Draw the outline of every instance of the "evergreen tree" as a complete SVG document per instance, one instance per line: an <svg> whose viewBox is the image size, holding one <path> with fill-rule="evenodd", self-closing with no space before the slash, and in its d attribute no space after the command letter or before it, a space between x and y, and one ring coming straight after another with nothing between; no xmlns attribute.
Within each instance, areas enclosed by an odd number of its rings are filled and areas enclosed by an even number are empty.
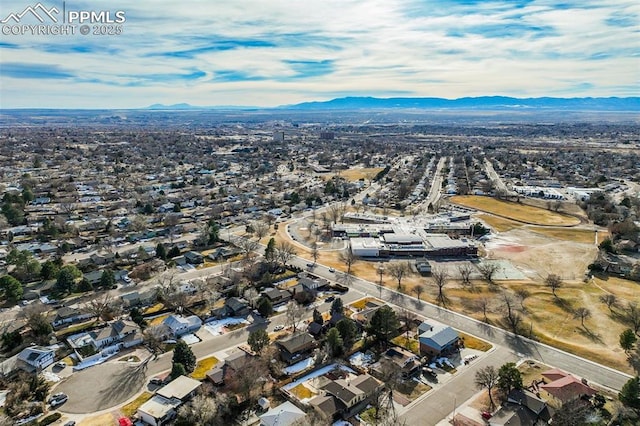
<svg viewBox="0 0 640 426"><path fill-rule="evenodd" d="M179 248L177 246L173 246L169 251L166 257L170 259L178 256L180 256L181 253Z"/></svg>
<svg viewBox="0 0 640 426"><path fill-rule="evenodd" d="M14 303L21 299L23 295L23 287L21 283L15 278L9 275L4 276L0 277L0 289L3 293L4 296L9 302Z"/></svg>
<svg viewBox="0 0 640 426"><path fill-rule="evenodd" d="M349 350L355 341L358 331L356 323L352 319L348 318L344 318L337 322L336 327L340 334L343 340L345 349Z"/></svg>
<svg viewBox="0 0 640 426"><path fill-rule="evenodd" d="M376 310L372 317L366 332L373 337L379 342L383 343L395 336L400 325L395 312L390 306L384 305Z"/></svg>
<svg viewBox="0 0 640 426"><path fill-rule="evenodd" d="M175 363L172 364L172 369L170 375L170 377L171 381L183 375L187 376L187 372L185 368L182 364L173 362Z"/></svg>
<svg viewBox="0 0 640 426"><path fill-rule="evenodd" d="M156 247L156 257L163 260L166 260L167 256L167 252L166 249L162 243L158 243Z"/></svg>
<svg viewBox="0 0 640 426"><path fill-rule="evenodd" d="M75 278L71 270L63 268L59 271L56 282L55 287L56 290L61 293L69 293L75 291Z"/></svg>
<svg viewBox="0 0 640 426"><path fill-rule="evenodd" d="M522 377L520 372L516 366L512 361L501 366L498 372L498 388L502 390L507 395L511 390L516 389L523 389Z"/></svg>
<svg viewBox="0 0 640 426"><path fill-rule="evenodd" d="M172 360L174 364L181 364L188 373L190 373L194 371L196 364L196 359L190 347L183 340L179 340L175 347Z"/></svg>
<svg viewBox="0 0 640 426"><path fill-rule="evenodd" d="M640 378L636 376L636 377L629 379L622 388L618 395L619 399L625 406L636 409L640 409Z"/></svg>
<svg viewBox="0 0 640 426"><path fill-rule="evenodd" d="M637 340L635 333L630 329L626 329L620 334L619 339L620 345L623 350L627 353L632 349Z"/></svg>
<svg viewBox="0 0 640 426"><path fill-rule="evenodd" d="M323 325L324 321L321 313L316 309L314 309L313 312L313 322L317 323L318 324Z"/></svg>
<svg viewBox="0 0 640 426"><path fill-rule="evenodd" d="M247 341L252 351L259 354L262 352L263 348L269 344L270 339L265 329L260 329L250 332Z"/></svg>
<svg viewBox="0 0 640 426"><path fill-rule="evenodd" d="M266 297L261 297L257 302L256 306L258 311L260 315L266 318L267 317L272 313L273 309L272 304L269 299L265 298Z"/></svg>
<svg viewBox="0 0 640 426"><path fill-rule="evenodd" d="M102 274L100 281L100 283L101 287L105 289L110 289L111 288L116 284L114 272L110 269L105 269Z"/></svg>
<svg viewBox="0 0 640 426"><path fill-rule="evenodd" d="M326 342L330 357L337 357L341 355L344 351L344 343L340 333L337 328L333 327L327 332L326 338Z"/></svg>

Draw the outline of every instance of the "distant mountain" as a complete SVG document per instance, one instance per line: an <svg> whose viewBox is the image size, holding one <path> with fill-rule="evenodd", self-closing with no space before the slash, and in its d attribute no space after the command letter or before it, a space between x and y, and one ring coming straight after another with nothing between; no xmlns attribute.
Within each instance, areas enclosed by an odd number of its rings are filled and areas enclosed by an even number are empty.
<svg viewBox="0 0 640 426"><path fill-rule="evenodd" d="M202 107L199 107L193 106L187 103L180 103L171 105L158 104L154 104L147 107L146 109L159 110L183 110L198 109L202 109Z"/></svg>
<svg viewBox="0 0 640 426"><path fill-rule="evenodd" d="M196 106L186 103L179 103L177 104L168 105L160 104L154 104L149 106L143 109L150 110L162 110L166 111L187 110L251 110L256 109L256 107L246 106L230 106L226 105L214 106Z"/></svg>
<svg viewBox="0 0 640 426"><path fill-rule="evenodd" d="M332 110L341 109L345 110L364 109L461 109L484 110L489 109L520 110L576 110L609 111L640 111L640 97L632 97L620 98L616 97L602 98L554 98L550 97L532 98L516 98L500 96L485 96L483 97L468 97L456 99L432 98L385 98L363 97L344 97L322 102L309 102L279 107L283 109L323 110Z"/></svg>

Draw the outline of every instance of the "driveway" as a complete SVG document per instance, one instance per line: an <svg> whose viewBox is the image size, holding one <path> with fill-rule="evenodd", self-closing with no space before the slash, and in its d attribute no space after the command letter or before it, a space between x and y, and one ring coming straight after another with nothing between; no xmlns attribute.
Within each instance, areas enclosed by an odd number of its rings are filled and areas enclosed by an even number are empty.
<svg viewBox="0 0 640 426"><path fill-rule="evenodd" d="M55 388L54 392L63 392L69 396L69 400L58 409L62 412L77 414L92 413L116 406L124 402L139 392L145 382L146 372L142 365L134 366L121 362L112 362L99 365L74 373L65 381Z"/></svg>

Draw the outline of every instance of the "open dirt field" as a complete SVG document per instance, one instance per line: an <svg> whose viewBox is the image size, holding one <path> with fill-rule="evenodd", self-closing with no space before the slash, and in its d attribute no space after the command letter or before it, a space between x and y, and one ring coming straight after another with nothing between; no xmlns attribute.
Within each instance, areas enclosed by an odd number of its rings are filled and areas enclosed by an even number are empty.
<svg viewBox="0 0 640 426"><path fill-rule="evenodd" d="M500 216L505 218L536 225L573 226L579 224L580 220L574 217L536 207L518 203L498 200L490 197L476 196L454 196L450 198L450 202Z"/></svg>
<svg viewBox="0 0 640 426"><path fill-rule="evenodd" d="M492 236L485 244L485 248L489 257L493 259L507 259L532 279L544 279L548 274L553 273L560 275L564 280L582 280L588 265L593 262L597 254L597 248L593 243L589 244L561 240L530 231L524 227L515 229Z"/></svg>

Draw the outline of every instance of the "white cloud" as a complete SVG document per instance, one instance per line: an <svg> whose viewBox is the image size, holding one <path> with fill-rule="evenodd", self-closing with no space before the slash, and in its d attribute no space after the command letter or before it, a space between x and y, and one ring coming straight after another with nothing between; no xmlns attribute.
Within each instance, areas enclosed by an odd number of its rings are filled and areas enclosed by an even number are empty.
<svg viewBox="0 0 640 426"><path fill-rule="evenodd" d="M511 1L479 2L475 8L451 1L381 0L246 0L194 1L139 0L133 4L119 0L107 2L67 2L68 7L90 10L125 10L127 18L122 36L2 36L0 47L3 63L32 66L52 66L76 77L52 80L41 78L45 75L2 75L1 93L4 107L141 107L157 102L168 103L187 102L200 105L228 104L270 106L331 97L335 94L404 93L415 96L455 97L496 94L522 96L637 96L638 68L640 6L634 1L581 1L559 7L548 1L521 2ZM2 10L21 11L27 4L11 0ZM312 65L296 66L289 61L310 61L324 64L315 73Z"/></svg>

